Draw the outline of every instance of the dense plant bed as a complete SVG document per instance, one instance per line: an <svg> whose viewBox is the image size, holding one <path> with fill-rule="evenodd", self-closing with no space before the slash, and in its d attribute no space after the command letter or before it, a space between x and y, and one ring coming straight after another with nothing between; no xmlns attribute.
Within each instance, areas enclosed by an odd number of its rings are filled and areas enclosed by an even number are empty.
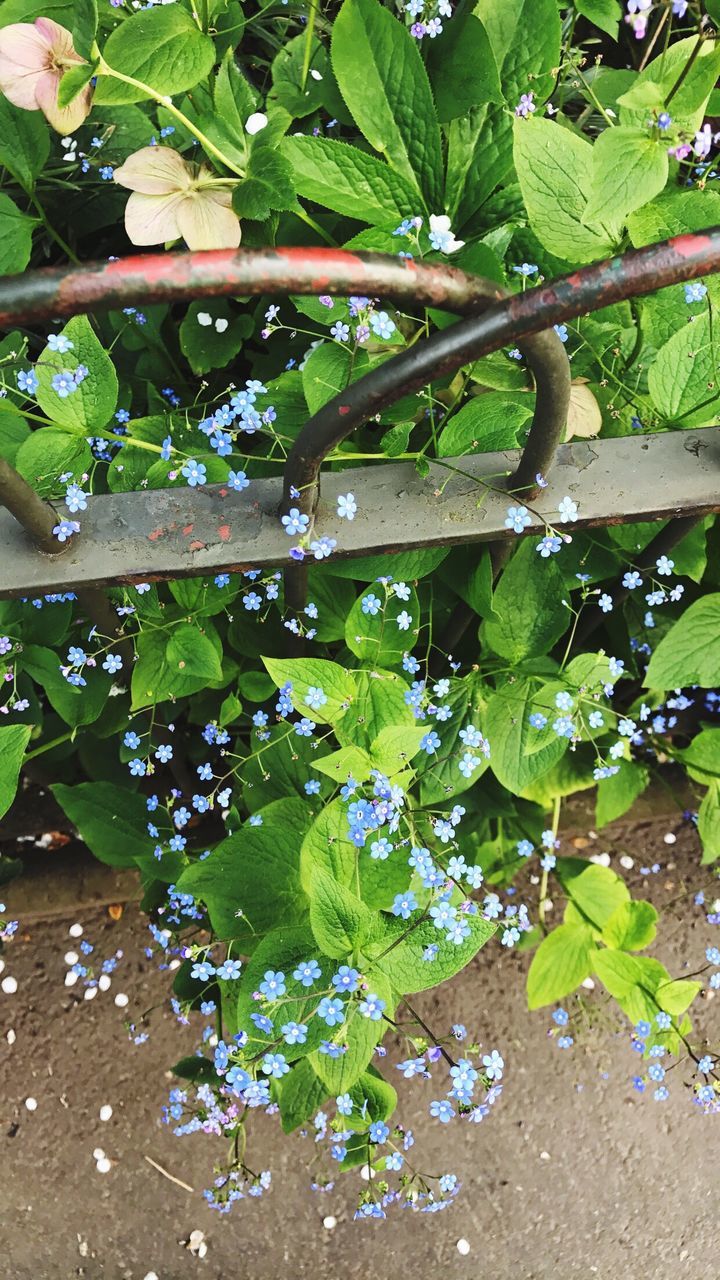
<svg viewBox="0 0 720 1280"><path fill-rule="evenodd" d="M505 1063L487 1028L454 1026L451 993L437 1027L415 1010L414 994L449 981L485 946L531 948L529 1007L551 1006L560 1049L580 1035L587 1002L610 996L638 1054L635 1087L662 1102L678 1078L699 1110L715 1112L719 1097L715 1049L694 1037L689 1009L704 984L720 986L720 950L712 946L678 977L652 956L659 915L611 869L558 839L564 797L595 787L597 828L622 815L669 761L704 789L697 822L710 923L717 923L711 865L720 852L720 586L714 516L656 550L662 521L573 532L582 512L570 491L549 509L542 476L508 497L506 528L517 543L508 561L488 547L444 547L343 561L302 500L282 516L290 564L309 566L307 603L290 609L280 570L254 570L113 588L109 615L75 592L0 603L0 651L4 682L0 744L0 813L10 808L21 773L43 780L95 856L114 866L139 868L153 948L170 973L177 1016L198 1022L198 1053L178 1061L165 1119L179 1135L202 1129L230 1142L207 1200L222 1210L269 1187L262 1154L246 1144L256 1108L277 1112L284 1131L315 1126L318 1188L355 1165L367 1168L357 1216L383 1218L393 1202L431 1213L450 1204L460 1187L451 1169L425 1172L420 1145L396 1117L397 1086L418 1076L435 1080L429 1123L482 1122L500 1097ZM0 269L126 256L135 247L339 246L458 266L502 289L522 291L610 254L720 223L716 169L718 0L580 0L480 0L475 4L343 0L343 5L209 1L142 6L7 0L0 11ZM81 537L89 495L220 484L250 502L256 480L278 476L305 420L355 380L454 320L438 308L319 296L211 298L122 309L9 332L0 345L0 454L57 510L58 547ZM715 275L556 326L573 374L567 439L703 428L717 423ZM515 347L481 358L375 415L329 455L328 469L398 458L426 477L432 459L456 475L466 457L523 445L535 407L535 380ZM336 500L341 528L364 516L349 489ZM80 990L101 981L89 952L73 968ZM387 1031L403 1035L405 1058L389 1062L382 1044ZM505 481L478 481L477 504ZM528 538L532 510L544 531Z"/></svg>

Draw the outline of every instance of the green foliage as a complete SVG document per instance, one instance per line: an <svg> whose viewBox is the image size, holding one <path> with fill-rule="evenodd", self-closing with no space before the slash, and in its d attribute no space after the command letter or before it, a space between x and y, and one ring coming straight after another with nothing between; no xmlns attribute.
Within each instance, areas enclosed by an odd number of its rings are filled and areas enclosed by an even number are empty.
<svg viewBox="0 0 720 1280"><path fill-rule="evenodd" d="M695 601L680 617L654 651L645 676L645 687L656 689L669 689L694 684L709 689L720 683L720 594L714 593Z"/></svg>
<svg viewBox="0 0 720 1280"><path fill-rule="evenodd" d="M333 26L332 63L342 96L360 130L373 149L386 156L389 165L424 196L430 211L439 209L442 199L442 160L440 131L427 74L413 39L397 19L373 0L345 0ZM358 63L364 68L362 76L357 75Z"/></svg>
<svg viewBox="0 0 720 1280"><path fill-rule="evenodd" d="M147 10L128 17L113 31L103 47L103 63L95 97L100 104L134 103L149 97L149 89L158 95L175 94L191 89L209 74L214 62L214 47L210 37L202 33L187 11L174 5ZM106 73L106 67L137 83L131 83Z"/></svg>
<svg viewBox="0 0 720 1280"><path fill-rule="evenodd" d="M220 843L205 860L196 862L185 871L177 883L181 891L192 893L206 904L211 924L218 937L236 940L243 949L251 951L269 929L299 924L307 917L308 903L300 885L299 853L303 835L309 825L310 813L300 800L287 798L273 802L261 810L262 826L245 825ZM272 883L272 895L266 891Z"/></svg>
<svg viewBox="0 0 720 1280"><path fill-rule="evenodd" d="M395 226L406 216L412 213L417 201L415 189L405 177L371 155L347 144L323 138L313 138L300 135L283 140L283 153L292 165L299 194L338 212L375 226Z"/></svg>
<svg viewBox="0 0 720 1280"><path fill-rule="evenodd" d="M613 201L599 202L598 214L591 218L587 211L594 190L593 177L597 157L591 144L570 129L543 118L515 122L514 160L531 227L543 246L561 259L581 263L593 261L612 252L619 239L622 225L622 211Z"/></svg>
<svg viewBox="0 0 720 1280"><path fill-rule="evenodd" d="M525 658L544 655L567 629L569 621L567 605L563 604L565 584L561 565L554 559L546 563L540 559L530 541L524 541L514 555L493 594L493 608L495 615L484 623L485 639L494 652L514 664Z"/></svg>
<svg viewBox="0 0 720 1280"><path fill-rule="evenodd" d="M557 927L543 939L534 955L528 974L527 985L528 1007L533 1010L561 999L570 993L589 975L593 968L595 947L591 928L584 924L564 924Z"/></svg>
<svg viewBox="0 0 720 1280"><path fill-rule="evenodd" d="M31 729L24 726L14 725L0 728L0 818L4 815L10 807L15 797L23 758L30 738Z"/></svg>
<svg viewBox="0 0 720 1280"><path fill-rule="evenodd" d="M318 870L311 876L310 891L310 921L315 941L325 955L340 958L363 946L369 934L372 917L360 899L323 871Z"/></svg>
<svg viewBox="0 0 720 1280"><path fill-rule="evenodd" d="M594 454L577 436L694 429L687 449L706 447L698 431L718 419L716 323L720 284L714 276L580 316L560 328L574 380L568 444L536 493L513 489L510 457L545 411L540 377L511 342L450 374L440 359L428 383L369 414L346 440L329 430L320 499L302 546L309 604L294 615L273 488L308 418L370 372L380 385L396 356L455 323L439 284L430 307L382 288L382 259L347 274L348 297L329 298L338 252L384 254L411 282L418 262L486 277L481 296L525 292L607 255L720 223L711 152L720 52L694 2L683 19L657 13L647 45L637 47L618 0L476 0L435 24L435 0L416 15L386 0L355 0L307 10L213 0L99 14L95 0L4 0L0 27L48 15L70 29L83 62L61 76L59 104L90 109L77 141L53 141L42 110L19 110L0 95L0 274L95 259L107 265L56 292L58 314L97 296L135 235L140 248L178 245L190 221L211 247L262 247L265 273L250 292L177 304L153 266L147 302L71 318L63 329L28 322L0 342L0 453L88 544L87 495L121 494L150 514L160 487L223 510L211 541L180 517L148 526L148 582L123 582L122 539L135 531L118 522L117 578L101 613L91 591L0 601L0 815L11 806L25 762L43 773L70 822L101 861L138 869L157 947L182 958L171 983L179 1007L213 1017L218 1043L175 1064L190 1108L220 1091L242 1118L228 1128L235 1171L254 1181L242 1154L255 1102L277 1102L284 1132L315 1124L338 1138L341 1171L367 1162L381 1177L362 1191L369 1202L390 1175L370 1125L391 1119L397 1099L376 1050L396 1020L407 1057L424 1057L439 1030L408 1003L415 994L453 980L492 938L533 952L527 984L531 1009L567 999L572 1026L593 1022L592 1000L652 1026L655 1042L674 1055L694 1042L687 1012L700 984L673 975L651 955L660 918L610 867L568 855L564 798L596 786L595 827L618 820L658 777L672 784L680 767L697 787L697 828L706 865L720 857L720 731L710 723L720 677L718 531L706 517L661 561L654 540L666 522L578 530L565 494L564 463ZM454 486L482 512L489 492L530 509L538 529L506 546L453 546ZM437 499L444 524L435 547L357 557L325 553L393 545L411 489ZM238 513L279 537L277 567L257 569L252 545L228 574L207 569ZM391 465L395 499L381 536L370 526L352 467ZM320 250L312 294L282 293L298 252ZM158 552L187 546L189 578L153 583ZM146 173L133 193L115 180L119 165L142 150ZM212 257L182 267L202 290ZM466 458L497 455L481 483ZM474 1027L463 1050L485 1076ZM352 527L334 500L356 491ZM177 164L177 180L151 176L160 162ZM75 531L62 550L75 572Z"/></svg>
<svg viewBox="0 0 720 1280"><path fill-rule="evenodd" d="M72 344L72 348L61 355L47 346L37 360L38 387L37 398L39 406L51 421L75 434L84 435L99 431L106 426L117 405L118 383L114 366L97 337L87 317L79 316L69 320L60 333ZM73 375L81 364L89 371L73 392L63 399L53 387L52 382L54 377L67 371Z"/></svg>

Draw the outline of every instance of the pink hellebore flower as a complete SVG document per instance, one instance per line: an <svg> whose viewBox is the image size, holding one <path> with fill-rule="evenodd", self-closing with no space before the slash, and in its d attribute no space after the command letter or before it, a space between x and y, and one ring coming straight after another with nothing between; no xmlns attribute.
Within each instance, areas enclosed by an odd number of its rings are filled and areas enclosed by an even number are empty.
<svg viewBox="0 0 720 1280"><path fill-rule="evenodd" d="M0 90L14 106L27 110L41 110L52 127L61 134L72 134L83 122L91 110L92 88L87 84L67 107L58 106L58 90L65 72L86 62L75 51L71 34L67 29L48 18L38 17L33 24L19 23L11 24L0 30Z"/></svg>
<svg viewBox="0 0 720 1280"><path fill-rule="evenodd" d="M238 247L241 237L239 218L231 209L231 193L207 166L186 162L179 153L168 147L148 146L130 156L114 173L115 181L132 191L125 210L125 228L131 243L140 246L159 244L183 238L190 250L200 250Z"/></svg>

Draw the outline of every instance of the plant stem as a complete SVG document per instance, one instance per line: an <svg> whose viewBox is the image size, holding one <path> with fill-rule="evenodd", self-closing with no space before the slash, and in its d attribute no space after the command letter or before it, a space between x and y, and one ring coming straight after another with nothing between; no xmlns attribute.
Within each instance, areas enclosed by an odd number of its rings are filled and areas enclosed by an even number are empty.
<svg viewBox="0 0 720 1280"><path fill-rule="evenodd" d="M178 122L199 141L207 153L215 158L218 162L241 178L245 177L245 171L228 158L188 117L175 106L170 97L159 93L151 87L140 81L115 70L100 57L98 74L123 82L140 91L146 96L165 108Z"/></svg>
<svg viewBox="0 0 720 1280"><path fill-rule="evenodd" d="M49 235L62 250L71 262L76 265L80 265L80 260L64 239L51 224L43 207L34 193L30 193L30 198L31 202Z"/></svg>
<svg viewBox="0 0 720 1280"><path fill-rule="evenodd" d="M303 55L303 63L301 77L301 88L304 92L309 71L312 53L312 45L314 34L314 30L318 12L318 6L319 0L310 0L310 11L306 28Z"/></svg>
<svg viewBox="0 0 720 1280"><path fill-rule="evenodd" d="M545 919L547 900L548 877L550 872L543 870L540 887L538 911L540 925L543 931L546 932ZM552 828L553 836L556 837L559 824L561 801L561 797L555 797L553 804L553 811Z"/></svg>

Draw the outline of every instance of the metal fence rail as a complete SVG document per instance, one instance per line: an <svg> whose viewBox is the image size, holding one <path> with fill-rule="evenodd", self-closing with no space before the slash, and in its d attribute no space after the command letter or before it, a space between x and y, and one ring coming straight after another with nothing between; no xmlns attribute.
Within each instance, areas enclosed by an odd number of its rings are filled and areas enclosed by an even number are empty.
<svg viewBox="0 0 720 1280"><path fill-rule="evenodd" d="M36 497L7 463L0 470L0 537L0 596L31 595L64 587L88 588L288 563L288 544L277 515L294 504L314 518L317 531L337 538L339 556L477 541L493 543L496 570L502 564L513 538L503 526L508 492L518 491L529 506L539 470L550 479L528 534L542 529L541 513L552 511L566 492L580 505L580 526L706 514L720 509L720 428L559 446L565 427L570 381L567 356L552 326L618 301L720 270L720 227L637 250L512 297L493 284L442 266L334 250L282 249L140 256L116 263L40 271L0 281L0 327L121 305L221 295L365 293L471 315L382 364L330 401L303 428L288 456L283 480L257 480L241 495L221 486L106 495L90 498L80 533L61 549L48 542L48 525L59 513ZM525 451L438 461L423 480L408 462L323 473L323 498L320 494L321 463L357 426L410 391L511 343L523 349L536 382L536 410ZM299 608L305 596L304 565L286 570L286 603ZM350 489L356 494L360 511L352 525L335 520L335 496ZM290 498L291 485L301 493L300 500Z"/></svg>

